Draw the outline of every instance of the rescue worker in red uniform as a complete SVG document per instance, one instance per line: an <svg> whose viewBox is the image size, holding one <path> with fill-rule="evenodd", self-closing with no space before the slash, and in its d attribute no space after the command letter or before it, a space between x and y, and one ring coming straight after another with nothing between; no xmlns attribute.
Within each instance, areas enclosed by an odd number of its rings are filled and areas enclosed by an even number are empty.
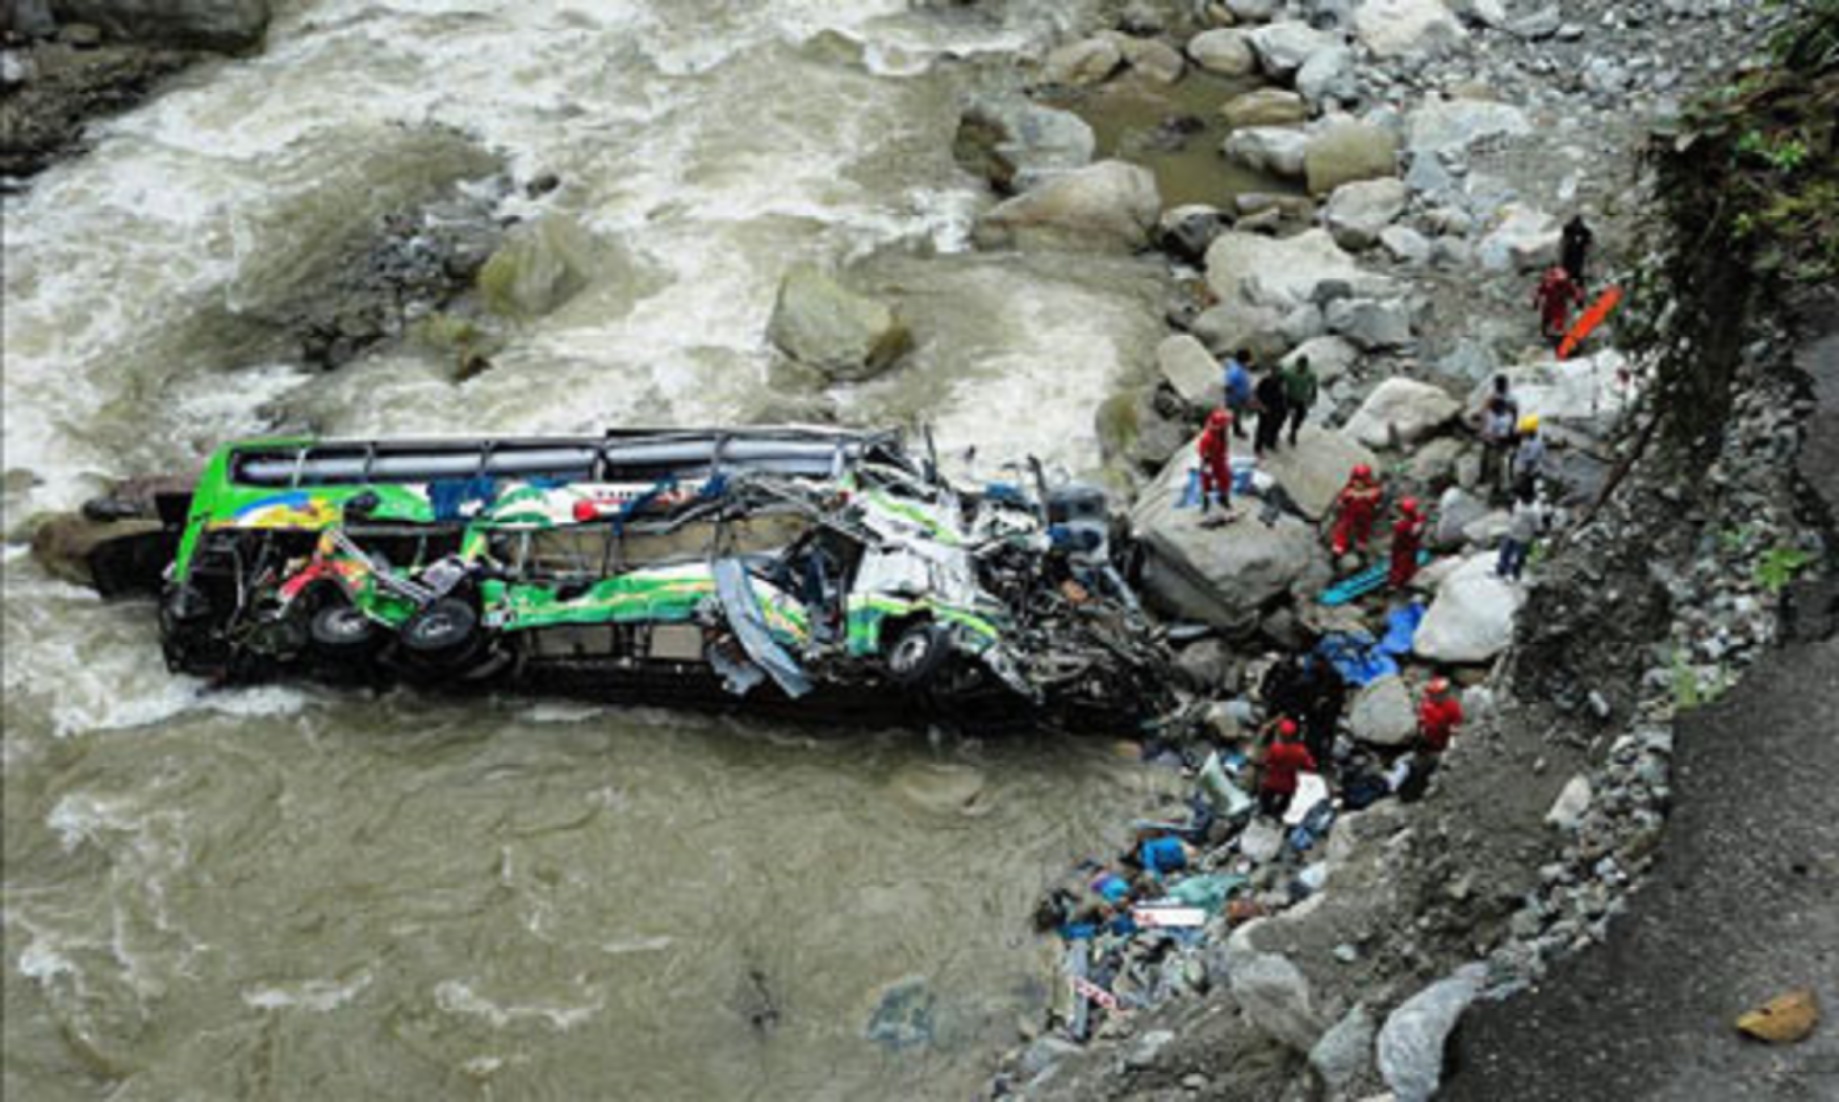
<svg viewBox="0 0 1839 1102"><path fill-rule="evenodd" d="M1281 718L1275 725L1276 739L1265 754L1260 789L1260 807L1267 815L1280 816L1297 790L1299 772L1318 770L1315 758L1298 738L1299 728L1296 722L1288 718Z"/></svg>
<svg viewBox="0 0 1839 1102"><path fill-rule="evenodd" d="M1542 332L1545 338L1555 344L1562 341L1569 327L1569 314L1572 306L1581 306L1584 300L1583 289L1572 275L1562 267L1554 266L1546 271L1535 291L1534 303L1541 313Z"/></svg>
<svg viewBox="0 0 1839 1102"><path fill-rule="evenodd" d="M1418 709L1418 723L1420 738L1429 751L1440 754L1447 748L1453 735L1465 718L1460 700L1454 693L1449 678L1438 676L1430 680Z"/></svg>
<svg viewBox="0 0 1839 1102"><path fill-rule="evenodd" d="M1420 507L1416 498L1406 497L1399 504L1400 517L1393 527L1387 584L1394 589L1401 589L1408 585L1417 572L1419 551L1427 525L1427 518L1420 513Z"/></svg>
<svg viewBox="0 0 1839 1102"><path fill-rule="evenodd" d="M1337 496L1338 517L1333 531L1332 546L1335 556L1345 555L1351 545L1356 544L1364 551L1368 544L1383 490L1368 464L1359 464L1352 469L1350 479Z"/></svg>
<svg viewBox="0 0 1839 1102"><path fill-rule="evenodd" d="M1216 409L1210 415L1198 442L1200 465L1201 509L1204 514L1209 506L1211 492L1217 492L1222 507L1230 514L1231 483L1232 479L1229 458L1230 431L1233 417L1226 409Z"/></svg>

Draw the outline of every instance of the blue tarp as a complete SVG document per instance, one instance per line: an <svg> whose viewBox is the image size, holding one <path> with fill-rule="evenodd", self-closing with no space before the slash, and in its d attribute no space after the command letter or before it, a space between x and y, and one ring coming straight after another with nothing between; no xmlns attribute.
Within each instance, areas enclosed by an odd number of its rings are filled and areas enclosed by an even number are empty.
<svg viewBox="0 0 1839 1102"><path fill-rule="evenodd" d="M1255 460L1234 459L1230 461L1234 494L1243 496L1253 494L1253 477L1255 469ZM1201 470L1196 467L1189 471L1187 480L1176 508L1197 508L1201 502Z"/></svg>
<svg viewBox="0 0 1839 1102"><path fill-rule="evenodd" d="M1369 633L1362 631L1327 634L1319 641L1315 652L1333 666L1347 683L1357 686L1364 686L1382 677L1397 674L1400 670L1392 657L1384 652Z"/></svg>
<svg viewBox="0 0 1839 1102"><path fill-rule="evenodd" d="M1386 634L1379 644L1379 650L1386 654L1400 656L1407 654L1411 651L1415 634L1427 611L1422 603L1414 602L1392 611L1388 616Z"/></svg>

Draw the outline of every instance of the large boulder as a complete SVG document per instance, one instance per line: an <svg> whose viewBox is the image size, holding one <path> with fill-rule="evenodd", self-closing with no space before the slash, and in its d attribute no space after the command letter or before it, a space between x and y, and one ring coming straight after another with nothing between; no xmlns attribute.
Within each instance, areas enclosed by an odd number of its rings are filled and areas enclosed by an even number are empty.
<svg viewBox="0 0 1839 1102"><path fill-rule="evenodd" d="M1625 356L1611 348L1596 354L1564 361L1542 360L1496 372L1507 377L1522 414L1536 414L1547 422L1587 423L1618 416L1634 396L1633 387L1623 378L1628 365ZM1465 408L1478 414L1494 391L1491 375L1482 378L1468 396Z"/></svg>
<svg viewBox="0 0 1839 1102"><path fill-rule="evenodd" d="M1219 111L1229 127L1236 129L1252 127L1293 125L1307 121L1308 106L1301 95L1291 91L1274 88L1263 88L1239 95L1223 104Z"/></svg>
<svg viewBox="0 0 1839 1102"><path fill-rule="evenodd" d="M1228 962L1231 996L1254 1026L1267 1035L1300 1053L1308 1054L1325 1031L1313 1002L1309 981L1295 964L1282 954L1240 951L1231 953Z"/></svg>
<svg viewBox="0 0 1839 1102"><path fill-rule="evenodd" d="M1252 48L1263 71L1272 78L1280 81L1290 79L1315 53L1341 45L1341 40L1299 21L1287 20L1266 25L1248 33Z"/></svg>
<svg viewBox="0 0 1839 1102"><path fill-rule="evenodd" d="M1507 104L1482 100L1457 99L1427 102L1410 113L1406 126L1406 147L1415 154L1465 151L1475 143L1484 139L1521 136L1531 133L1532 127L1522 110Z"/></svg>
<svg viewBox="0 0 1839 1102"><path fill-rule="evenodd" d="M1179 81L1185 71L1186 65L1181 53L1166 43L1155 39L1119 35L1115 38L1130 70L1152 83L1170 85Z"/></svg>
<svg viewBox="0 0 1839 1102"><path fill-rule="evenodd" d="M551 213L513 227L478 272L475 281L488 308L507 317L528 318L550 313L587 287L598 270L594 243L586 231L570 217Z"/></svg>
<svg viewBox="0 0 1839 1102"><path fill-rule="evenodd" d="M1068 43L1051 51L1042 64L1041 78L1049 83L1075 86L1097 84L1107 79L1124 65L1124 56L1119 44L1107 35Z"/></svg>
<svg viewBox="0 0 1839 1102"><path fill-rule="evenodd" d="M1251 75L1257 69L1257 59L1246 31L1228 28L1219 28L1198 33L1187 43L1187 53L1197 66L1209 72L1232 77Z"/></svg>
<svg viewBox="0 0 1839 1102"><path fill-rule="evenodd" d="M73 584L109 590L107 569L98 570L111 545L126 547L141 537L149 537L161 531L161 521L150 517L130 517L108 521L97 520L79 513L54 514L37 523L32 533L31 554L53 576Z"/></svg>
<svg viewBox="0 0 1839 1102"><path fill-rule="evenodd" d="M1429 661L1455 663L1479 663L1491 660L1511 643L1515 616L1524 599L1523 591L1494 574L1495 556L1484 552L1466 559L1440 583L1429 609L1414 635L1413 650Z"/></svg>
<svg viewBox="0 0 1839 1102"><path fill-rule="evenodd" d="M1094 425L1103 458L1124 463L1133 473L1159 471L1188 439L1187 427L1164 415L1157 401L1154 387L1140 387L1115 394L1099 404L1095 414Z"/></svg>
<svg viewBox="0 0 1839 1102"><path fill-rule="evenodd" d="M1354 15L1354 27L1359 40L1378 58L1391 58L1409 54L1435 54L1448 50L1466 41L1467 33L1453 13L1439 0L1362 0Z"/></svg>
<svg viewBox="0 0 1839 1102"><path fill-rule="evenodd" d="M1097 148L1093 129L1074 113L1038 104L1018 96L981 98L970 103L963 111L953 149L961 165L989 179L999 190L1010 193L1028 189L1046 177L1089 164Z"/></svg>
<svg viewBox="0 0 1839 1102"><path fill-rule="evenodd" d="M1130 518L1134 534L1144 547L1143 588L1151 602L1173 616L1235 630L1249 629L1256 624L1263 606L1287 593L1299 580L1308 577L1326 579L1329 570L1312 526L1285 514L1268 526L1242 505L1235 519L1220 527L1203 526L1200 509L1178 506L1197 462L1195 439L1183 446L1141 497Z"/></svg>
<svg viewBox="0 0 1839 1102"><path fill-rule="evenodd" d="M1310 193L1318 195L1327 194L1349 182L1395 176L1398 172L1398 138L1393 132L1375 124L1342 119L1325 126L1309 139L1304 157L1305 173Z"/></svg>
<svg viewBox="0 0 1839 1102"><path fill-rule="evenodd" d="M1377 465L1372 451L1341 433L1306 424L1299 432L1297 448L1283 447L1267 453L1263 459L1263 466L1308 520L1317 521L1327 515L1353 467L1359 464Z"/></svg>
<svg viewBox="0 0 1839 1102"><path fill-rule="evenodd" d="M892 309L882 303L844 288L832 277L810 265L798 265L787 272L782 281L768 329L768 338L792 359L835 380L861 380L884 370L911 346L911 334Z"/></svg>
<svg viewBox="0 0 1839 1102"><path fill-rule="evenodd" d="M60 24L86 24L95 26L109 36L145 44L162 44L239 51L261 46L270 18L270 0L52 0L50 10Z"/></svg>
<svg viewBox="0 0 1839 1102"><path fill-rule="evenodd" d="M1283 5L1280 0L1225 0L1225 7L1237 21L1245 23L1258 23L1272 20Z"/></svg>
<svg viewBox="0 0 1839 1102"><path fill-rule="evenodd" d="M1373 1064L1373 1047L1378 1024L1364 1004L1356 1004L1336 1025L1326 1032L1310 1051L1308 1061L1332 1097L1341 1097L1359 1078L1368 1073Z"/></svg>
<svg viewBox="0 0 1839 1102"><path fill-rule="evenodd" d="M1311 338L1303 342L1284 358L1285 367L1298 358L1307 357L1322 387L1328 387L1344 376L1360 358L1360 351L1342 337L1326 335Z"/></svg>
<svg viewBox="0 0 1839 1102"><path fill-rule="evenodd" d="M978 220L974 239L983 247L1013 246L1023 248L1070 249L1127 252L1145 248L1162 207L1155 177L1148 169L1111 159L1064 173L996 206Z"/></svg>
<svg viewBox="0 0 1839 1102"><path fill-rule="evenodd" d="M1446 1040L1463 1013L1480 993L1486 982L1486 964L1471 963L1424 989L1391 1012L1378 1034L1376 1046L1377 1063L1382 1077L1398 1102L1429 1102L1440 1086Z"/></svg>
<svg viewBox="0 0 1839 1102"><path fill-rule="evenodd" d="M1384 296L1395 290L1396 284L1387 277L1361 269L1352 256L1340 248L1326 230L1316 228L1288 238L1279 239L1238 232L1222 233L1208 249L1206 260L1208 286L1221 302L1244 301L1268 305L1283 311L1317 300L1330 284L1342 294Z"/></svg>
<svg viewBox="0 0 1839 1102"><path fill-rule="evenodd" d="M1381 233L1405 211L1409 195L1404 183L1395 177L1347 183L1336 189L1323 210L1323 222L1340 246L1356 251L1370 248L1378 242Z"/></svg>
<svg viewBox="0 0 1839 1102"><path fill-rule="evenodd" d="M1349 716L1349 726L1355 738L1370 744L1391 748L1404 747L1412 741L1417 731L1416 715L1410 691L1398 675L1388 675L1376 679L1360 689L1354 699Z"/></svg>
<svg viewBox="0 0 1839 1102"><path fill-rule="evenodd" d="M1358 98L1354 51L1344 46L1334 46L1311 54L1296 74L1294 80L1296 90L1310 105L1318 108L1334 103L1346 103Z"/></svg>
<svg viewBox="0 0 1839 1102"><path fill-rule="evenodd" d="M1227 159L1258 172L1294 179L1302 179L1305 173L1305 160L1309 137L1301 130L1279 127L1259 126L1233 130L1226 139L1222 150Z"/></svg>
<svg viewBox="0 0 1839 1102"><path fill-rule="evenodd" d="M1250 350L1259 361L1268 363L1290 351L1291 343L1285 332L1284 315L1270 307L1234 300L1211 307L1196 317L1191 326L1193 334L1216 354L1225 355L1243 348Z"/></svg>
<svg viewBox="0 0 1839 1102"><path fill-rule="evenodd" d="M1558 260L1561 230L1555 219L1544 211L1524 204L1510 203L1501 208L1496 224L1483 237L1478 250L1483 265L1493 271L1529 272L1551 266Z"/></svg>
<svg viewBox="0 0 1839 1102"><path fill-rule="evenodd" d="M1193 263L1203 263L1207 247L1229 224L1225 215L1217 208L1203 204L1185 204L1168 209L1159 217L1156 238L1157 246L1176 258Z"/></svg>
<svg viewBox="0 0 1839 1102"><path fill-rule="evenodd" d="M1412 341L1411 311L1405 303L1396 299L1361 299L1338 299L1328 304L1325 314L1326 327L1331 333L1341 336L1364 351L1396 350L1407 347Z"/></svg>
<svg viewBox="0 0 1839 1102"><path fill-rule="evenodd" d="M1218 405L1222 399L1223 375L1220 363L1200 340L1190 334L1176 334L1167 338L1157 347L1156 358L1160 377L1190 406L1206 408Z"/></svg>
<svg viewBox="0 0 1839 1102"><path fill-rule="evenodd" d="M1394 439L1401 444L1409 445L1431 434L1455 417L1461 409L1460 403L1438 387L1407 378L1394 376L1385 380L1372 391L1343 429L1344 433L1370 447L1381 448L1389 446Z"/></svg>

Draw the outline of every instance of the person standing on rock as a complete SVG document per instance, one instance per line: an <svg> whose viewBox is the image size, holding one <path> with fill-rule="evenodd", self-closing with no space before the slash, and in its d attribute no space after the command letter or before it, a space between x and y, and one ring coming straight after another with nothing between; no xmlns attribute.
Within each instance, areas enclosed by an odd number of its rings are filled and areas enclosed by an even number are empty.
<svg viewBox="0 0 1839 1102"><path fill-rule="evenodd" d="M1435 676L1429 682L1418 708L1418 733L1423 744L1432 754L1441 754L1448 746L1453 736L1464 720L1464 714L1460 700L1454 693L1451 683L1447 677Z"/></svg>
<svg viewBox="0 0 1839 1102"><path fill-rule="evenodd" d="M1285 383L1281 372L1274 368L1261 377L1254 390L1254 400L1258 413L1258 423L1255 431L1254 452L1260 459L1267 449L1273 451L1277 449L1288 413L1288 401Z"/></svg>
<svg viewBox="0 0 1839 1102"><path fill-rule="evenodd" d="M1427 524L1427 517L1421 514L1418 500L1408 496L1399 503L1400 518L1393 527L1388 582L1390 589L1401 589L1408 586L1418 569L1418 556Z"/></svg>
<svg viewBox="0 0 1839 1102"><path fill-rule="evenodd" d="M1224 380L1223 384L1225 407L1231 415L1231 429L1233 436L1242 439L1248 438L1243 425L1253 400L1253 383L1249 368L1252 358L1248 349L1239 349L1236 354L1228 357L1224 367Z"/></svg>
<svg viewBox="0 0 1839 1102"><path fill-rule="evenodd" d="M1352 468L1349 481L1337 495L1337 518L1332 537L1332 550L1337 557L1347 554L1350 548L1357 544L1362 551L1366 550L1383 491L1371 467L1363 463Z"/></svg>
<svg viewBox="0 0 1839 1102"><path fill-rule="evenodd" d="M1581 289L1586 281L1585 268L1588 252L1595 236L1585 223L1580 213L1572 217L1563 227L1561 237L1561 265Z"/></svg>
<svg viewBox="0 0 1839 1102"><path fill-rule="evenodd" d="M1310 410L1316 402L1319 390L1318 381L1306 356L1297 356L1289 367L1283 369L1281 374L1289 413L1289 442L1293 448L1297 446L1298 432Z"/></svg>
<svg viewBox="0 0 1839 1102"><path fill-rule="evenodd" d="M1314 756L1298 739L1299 729L1295 721L1286 717L1275 721L1275 739L1265 755L1259 795L1261 810L1268 815L1280 817L1297 790L1299 773L1305 771L1314 772L1318 768Z"/></svg>
<svg viewBox="0 0 1839 1102"><path fill-rule="evenodd" d="M1533 303L1540 310L1542 336L1555 346L1562 341L1569 327L1569 317L1572 307L1582 305L1584 298L1581 286L1563 266L1554 266L1546 271L1535 291Z"/></svg>
<svg viewBox="0 0 1839 1102"><path fill-rule="evenodd" d="M1525 498L1533 493L1545 472L1547 446L1540 432L1541 422L1538 414L1529 414L1521 418L1519 426L1519 441L1511 460L1510 476L1516 498Z"/></svg>
<svg viewBox="0 0 1839 1102"><path fill-rule="evenodd" d="M1224 409L1216 409L1210 415L1197 444L1200 464L1200 510L1205 515L1215 492L1226 515L1231 516L1231 498L1232 480L1229 451L1230 447L1229 432L1235 418Z"/></svg>
<svg viewBox="0 0 1839 1102"><path fill-rule="evenodd" d="M1509 580L1517 580L1521 577L1534 540L1549 527L1549 513L1537 499L1536 494L1529 488L1522 491L1512 510L1508 529L1500 547L1495 571L1498 577Z"/></svg>
<svg viewBox="0 0 1839 1102"><path fill-rule="evenodd" d="M1507 471L1515 440L1515 430L1519 417L1517 400L1512 396L1506 375L1497 375L1494 379L1494 391L1487 399L1481 411L1477 428L1483 448L1481 458L1481 485L1486 487L1492 501L1507 494Z"/></svg>

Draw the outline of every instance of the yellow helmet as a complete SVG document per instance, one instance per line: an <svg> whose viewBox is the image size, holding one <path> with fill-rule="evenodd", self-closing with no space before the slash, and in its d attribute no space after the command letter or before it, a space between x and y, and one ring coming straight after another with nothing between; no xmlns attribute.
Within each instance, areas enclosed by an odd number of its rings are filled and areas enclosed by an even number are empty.
<svg viewBox="0 0 1839 1102"><path fill-rule="evenodd" d="M1527 414L1520 419L1519 428L1520 433L1532 433L1538 431L1540 427L1540 417L1536 414Z"/></svg>

